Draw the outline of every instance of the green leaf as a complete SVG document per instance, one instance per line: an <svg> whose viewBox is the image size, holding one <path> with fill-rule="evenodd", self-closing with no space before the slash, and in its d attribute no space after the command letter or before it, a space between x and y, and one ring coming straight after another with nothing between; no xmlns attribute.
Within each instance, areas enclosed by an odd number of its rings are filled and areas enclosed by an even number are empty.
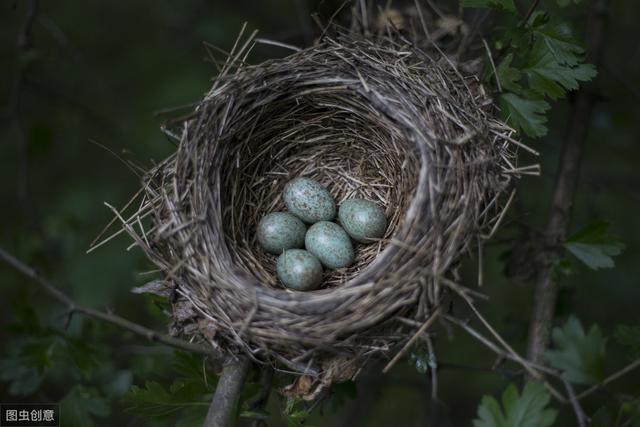
<svg viewBox="0 0 640 427"><path fill-rule="evenodd" d="M198 394L199 390L195 390L189 387L183 382L177 381L172 384L168 390L164 388L161 384L155 381L147 381L143 388L134 385L124 397L124 402L127 409L144 417L165 417L185 409L204 406L208 406L208 402L205 399L211 395L207 395Z"/></svg>
<svg viewBox="0 0 640 427"><path fill-rule="evenodd" d="M528 78L530 87L534 92L544 96L548 96L554 100L565 96L567 90L576 90L579 86L578 81L588 81L594 78L597 74L594 67L590 64L579 64L571 65L559 62L554 54L548 47L546 43L539 41L535 45L524 71Z"/></svg>
<svg viewBox="0 0 640 427"><path fill-rule="evenodd" d="M557 415L555 410L546 408L550 400L550 396L542 384L535 382L529 382L525 386L520 396L515 385L509 385L502 395L502 409L496 399L491 396L484 396L478 409L478 418L473 421L474 427L549 427L553 425Z"/></svg>
<svg viewBox="0 0 640 427"><path fill-rule="evenodd" d="M69 356L78 370L85 378L89 378L93 373L95 368L100 365L99 355L95 345L92 345L85 341L78 339L68 339L66 342Z"/></svg>
<svg viewBox="0 0 640 427"><path fill-rule="evenodd" d="M94 419L96 417L104 417L110 414L110 408L107 401L93 388L86 388L82 386L75 386L63 399L60 404L61 408L61 417L64 421L64 426L77 427L92 427L96 425Z"/></svg>
<svg viewBox="0 0 640 427"><path fill-rule="evenodd" d="M45 376L35 368L26 364L18 358L9 358L0 360L0 380L10 383L8 389L9 394L16 396L24 396L32 394L40 387Z"/></svg>
<svg viewBox="0 0 640 427"><path fill-rule="evenodd" d="M518 82L522 77L522 73L517 69L512 67L511 65L513 58L513 54L509 53L498 65L496 68L496 74L501 86L503 90L514 92L518 92L523 88Z"/></svg>
<svg viewBox="0 0 640 427"><path fill-rule="evenodd" d="M560 65L576 66L582 62L584 50L575 40L569 27L565 23L559 24L548 22L548 17L533 20L532 28L533 33L537 42L538 40Z"/></svg>
<svg viewBox="0 0 640 427"><path fill-rule="evenodd" d="M608 233L610 225L607 221L596 221L586 226L568 238L564 245L566 249L586 265L595 270L602 268L611 268L616 266L612 257L620 254L625 247L623 243Z"/></svg>
<svg viewBox="0 0 640 427"><path fill-rule="evenodd" d="M500 96L500 103L502 114L509 124L517 130L522 130L528 135L535 138L544 136L547 132L545 112L550 108L548 103L542 100L536 100L526 99L512 93L507 93Z"/></svg>
<svg viewBox="0 0 640 427"><path fill-rule="evenodd" d="M591 384L598 383L604 379L604 357L606 349L606 339L597 325L593 325L586 335L579 320L574 317L570 317L562 328L557 327L552 330L552 339L556 349L547 351L544 356L550 364L563 372L563 376L567 381L578 384Z"/></svg>
<svg viewBox="0 0 640 427"><path fill-rule="evenodd" d="M40 386L51 367L61 359L60 350L62 346L60 338L54 335L47 335L43 329L40 336L28 336L22 339L13 340L9 345L9 353L6 358L0 360L0 380L10 383L8 391L11 395L24 396L34 393Z"/></svg>
<svg viewBox="0 0 640 427"><path fill-rule="evenodd" d="M632 359L636 359L640 358L640 326L634 326L618 325L614 333L614 337L618 343L628 348L629 352L629 357Z"/></svg>
<svg viewBox="0 0 640 427"><path fill-rule="evenodd" d="M498 98L503 118L514 128L533 138L539 138L547 134L546 115L550 107L546 99L556 100L565 96L567 91L579 88L579 82L589 81L595 77L596 71L592 65L583 63L584 50L575 40L568 26L551 22L547 13L535 11L525 25L501 30L499 37L493 44L504 58L495 66L496 80L500 82L500 88L504 93ZM488 0L474 0L470 3L488 6Z"/></svg>
<svg viewBox="0 0 640 427"><path fill-rule="evenodd" d="M309 411L305 408L299 410L299 404L303 401L299 398L290 398L292 397L286 399L285 403L285 407L282 413L287 422L287 427L302 427L305 423L309 415Z"/></svg>
<svg viewBox="0 0 640 427"><path fill-rule="evenodd" d="M514 14L518 14L513 0L461 0L461 7L478 8L489 8L506 11Z"/></svg>
<svg viewBox="0 0 640 427"><path fill-rule="evenodd" d="M108 397L121 397L128 392L132 384L133 376L132 372L128 370L122 370L118 371L110 371L111 375L109 381L105 384L103 388Z"/></svg>
<svg viewBox="0 0 640 427"><path fill-rule="evenodd" d="M610 408L605 406L598 409L591 418L591 422L589 423L589 427L610 427L616 425L616 413Z"/></svg>

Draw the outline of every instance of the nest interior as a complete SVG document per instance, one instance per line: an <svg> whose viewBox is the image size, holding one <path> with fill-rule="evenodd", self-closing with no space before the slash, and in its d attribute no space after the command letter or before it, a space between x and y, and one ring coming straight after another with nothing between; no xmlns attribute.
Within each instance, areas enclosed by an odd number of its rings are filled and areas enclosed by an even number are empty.
<svg viewBox="0 0 640 427"><path fill-rule="evenodd" d="M475 76L463 77L447 58L422 51L409 42L383 38L376 40L348 35L324 38L312 47L286 57L251 66L242 63L245 50L236 52L192 115L180 122L177 151L146 174L139 211L123 222L125 228L162 272L164 284L176 288L180 299L174 304L174 317L181 330L230 353L244 353L261 362L279 362L295 372L316 375L327 373L327 361L342 360L357 364L376 354L385 354L415 333L400 318L422 323L441 302L448 289L441 279L484 231L495 225L500 208L499 198L517 172L512 130L492 117L492 106ZM377 202L384 208L389 222L387 233L378 244L357 246L357 263L351 267L327 273L324 288L311 292L294 292L281 288L274 276L275 257L264 253L255 240L257 222L267 213L285 209L280 196L285 183L297 176L313 177L326 185L338 202L355 195ZM149 224L139 220L150 216Z"/></svg>

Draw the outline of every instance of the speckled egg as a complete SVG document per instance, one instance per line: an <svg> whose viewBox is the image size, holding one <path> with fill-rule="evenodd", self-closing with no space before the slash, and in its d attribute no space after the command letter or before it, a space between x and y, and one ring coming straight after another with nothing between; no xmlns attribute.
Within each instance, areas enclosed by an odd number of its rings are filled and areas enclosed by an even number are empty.
<svg viewBox="0 0 640 427"><path fill-rule="evenodd" d="M343 228L333 222L321 221L311 226L307 232L305 239L305 246L307 250L316 256L324 266L334 269L343 268L351 265L354 261L354 250L350 238Z"/></svg>
<svg viewBox="0 0 640 427"><path fill-rule="evenodd" d="M275 212L267 215L260 221L257 230L257 235L258 241L263 248L270 253L279 254L288 249L304 247L304 241L306 230L306 226L300 219L288 212Z"/></svg>
<svg viewBox="0 0 640 427"><path fill-rule="evenodd" d="M385 233L387 226L387 220L382 210L373 202L362 199L349 199L342 203L339 209L338 215L340 223L348 234L355 240L361 243L371 243L375 239L381 238Z"/></svg>
<svg viewBox="0 0 640 427"><path fill-rule="evenodd" d="M334 199L326 188L316 181L308 178L299 177L292 180L286 184L283 193L283 199L289 211L307 223L315 223L319 221L330 221L336 216L336 205Z"/></svg>
<svg viewBox="0 0 640 427"><path fill-rule="evenodd" d="M286 251L278 258L277 265L277 273L278 277L284 286L292 290L307 291L317 289L322 280L323 272L321 264L317 257L306 250L298 249L291 249Z"/></svg>

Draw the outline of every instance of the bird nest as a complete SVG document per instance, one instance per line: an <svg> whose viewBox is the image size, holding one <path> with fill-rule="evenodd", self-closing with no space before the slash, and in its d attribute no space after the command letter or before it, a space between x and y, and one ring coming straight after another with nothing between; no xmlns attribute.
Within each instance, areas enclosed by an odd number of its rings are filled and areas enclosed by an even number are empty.
<svg viewBox="0 0 640 427"><path fill-rule="evenodd" d="M282 58L255 65L245 64L248 43L233 52L208 93L193 112L172 126L179 143L176 152L145 174L140 209L123 221L124 227L160 271L162 286L173 289L173 331L231 354L244 354L257 361L329 381L347 378L371 356L392 356L441 305L455 284L450 273L462 255L499 222L502 195L517 174L513 131L492 116L494 108L476 76L464 76L443 54L422 50L404 38L385 37L369 38L351 34L322 37L315 45ZM326 186L337 202L356 196L376 202L385 210L389 225L385 236L374 244L356 246L356 263L347 268L326 272L322 288L308 293L284 289L275 277L276 257L265 252L256 241L257 222L268 213L285 209L281 196L284 185L295 177L311 177Z"/></svg>

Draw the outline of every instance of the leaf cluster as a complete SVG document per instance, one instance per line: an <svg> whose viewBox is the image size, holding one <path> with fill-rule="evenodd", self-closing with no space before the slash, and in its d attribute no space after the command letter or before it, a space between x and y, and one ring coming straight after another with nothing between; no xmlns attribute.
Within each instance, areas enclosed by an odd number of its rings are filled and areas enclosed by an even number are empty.
<svg viewBox="0 0 640 427"><path fill-rule="evenodd" d="M477 419L473 421L473 427L549 427L553 425L557 415L557 411L547 408L551 397L542 384L535 382L528 382L520 394L514 384L509 385L502 395L501 404L492 396L484 396L478 409Z"/></svg>
<svg viewBox="0 0 640 427"><path fill-rule="evenodd" d="M597 74L593 65L584 63L584 50L573 35L567 23L553 21L548 14L543 12L534 12L526 22L517 24L518 16L513 0L462 0L461 4L465 7L482 7L496 9L507 13L511 24L498 30L493 41L494 50L488 64L492 64L486 77L488 82L495 82L499 103L503 117L511 126L533 138L539 138L547 134L547 114L550 108L549 102L564 98L568 92L578 89L579 83L592 80ZM559 0L560 6L567 6L571 0Z"/></svg>

